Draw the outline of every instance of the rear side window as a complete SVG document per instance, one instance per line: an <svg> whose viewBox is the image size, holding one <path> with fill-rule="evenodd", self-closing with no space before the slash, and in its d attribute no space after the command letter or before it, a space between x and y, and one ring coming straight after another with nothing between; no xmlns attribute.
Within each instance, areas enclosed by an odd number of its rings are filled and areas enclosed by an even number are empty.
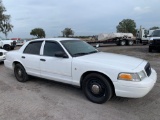
<svg viewBox="0 0 160 120"><path fill-rule="evenodd" d="M40 53L40 51L41 45L43 41L39 41L37 42L32 42L28 44L24 51L24 53L30 54L39 55Z"/></svg>
<svg viewBox="0 0 160 120"><path fill-rule="evenodd" d="M55 53L58 52L64 52L64 51L60 45L58 45L60 44L56 42L52 42L46 41L45 43L44 50L44 54L42 55L47 56L55 56Z"/></svg>

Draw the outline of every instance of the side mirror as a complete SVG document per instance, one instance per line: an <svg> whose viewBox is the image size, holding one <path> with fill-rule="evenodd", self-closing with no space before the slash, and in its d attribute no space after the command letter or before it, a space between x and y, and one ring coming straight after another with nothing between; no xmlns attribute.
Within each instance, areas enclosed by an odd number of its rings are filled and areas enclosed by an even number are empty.
<svg viewBox="0 0 160 120"><path fill-rule="evenodd" d="M152 36L149 35L144 35L145 38L150 37Z"/></svg>
<svg viewBox="0 0 160 120"><path fill-rule="evenodd" d="M145 33L144 37L147 38L147 35Z"/></svg>
<svg viewBox="0 0 160 120"><path fill-rule="evenodd" d="M55 53L55 56L58 57L64 58L68 58L68 56L65 52L59 51Z"/></svg>

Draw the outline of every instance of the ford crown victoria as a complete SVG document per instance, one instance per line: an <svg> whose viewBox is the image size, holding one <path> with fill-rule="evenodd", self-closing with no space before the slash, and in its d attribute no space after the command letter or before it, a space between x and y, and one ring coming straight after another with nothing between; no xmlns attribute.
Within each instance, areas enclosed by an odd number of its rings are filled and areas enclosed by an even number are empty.
<svg viewBox="0 0 160 120"><path fill-rule="evenodd" d="M114 95L124 97L137 98L145 96L153 87L156 82L157 78L157 74L155 70L151 68L150 63L142 59L121 55L110 53L100 52L96 49L87 43L81 40L72 38L44 38L30 41L24 44L19 50L15 51L8 52L6 56L6 60L4 62L6 67L14 71L15 76L18 81L23 82L27 81L30 75L65 83L81 87L84 93L89 100L96 103L103 103L110 99Z"/></svg>

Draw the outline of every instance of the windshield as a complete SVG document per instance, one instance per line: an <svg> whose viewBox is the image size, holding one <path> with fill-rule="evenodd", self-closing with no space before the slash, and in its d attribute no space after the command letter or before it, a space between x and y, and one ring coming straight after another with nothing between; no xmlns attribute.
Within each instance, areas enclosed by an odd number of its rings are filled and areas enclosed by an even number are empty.
<svg viewBox="0 0 160 120"><path fill-rule="evenodd" d="M84 41L80 40L64 40L66 41L61 41L62 44L71 55L73 57L75 57L85 55L94 53L98 52L95 48Z"/></svg>
<svg viewBox="0 0 160 120"><path fill-rule="evenodd" d="M160 37L160 30L157 30L153 31L153 32L151 36L154 37Z"/></svg>

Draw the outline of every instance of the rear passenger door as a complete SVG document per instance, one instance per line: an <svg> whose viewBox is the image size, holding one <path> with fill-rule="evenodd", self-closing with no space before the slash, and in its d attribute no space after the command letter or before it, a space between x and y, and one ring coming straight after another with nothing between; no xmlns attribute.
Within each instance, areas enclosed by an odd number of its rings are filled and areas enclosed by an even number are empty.
<svg viewBox="0 0 160 120"><path fill-rule="evenodd" d="M21 55L21 60L23 64L23 65L25 68L27 73L31 75L40 76L40 52L41 46L43 41L36 41L34 42L30 42L26 47L23 52L22 57Z"/></svg>

